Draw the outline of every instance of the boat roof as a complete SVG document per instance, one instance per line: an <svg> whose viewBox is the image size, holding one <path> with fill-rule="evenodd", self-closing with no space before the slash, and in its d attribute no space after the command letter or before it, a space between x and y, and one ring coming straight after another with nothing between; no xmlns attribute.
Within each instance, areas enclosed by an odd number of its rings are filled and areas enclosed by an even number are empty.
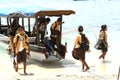
<svg viewBox="0 0 120 80"><path fill-rule="evenodd" d="M3 17L14 18L18 18L16 17L20 18L24 18L31 17L31 18L37 16L59 16L66 15L75 14L75 11L71 10L43 10L45 11L42 10L40 11L39 11L33 14L34 15L29 15L25 13L17 12L10 13L6 16Z"/></svg>
<svg viewBox="0 0 120 80"><path fill-rule="evenodd" d="M35 13L35 16L57 16L66 15L75 14L75 11L71 10L48 10L46 11L39 11Z"/></svg>
<svg viewBox="0 0 120 80"><path fill-rule="evenodd" d="M25 14L20 12L13 12L15 13L11 13L6 16L9 18L17 18L22 17L20 18L25 17L29 17Z"/></svg>

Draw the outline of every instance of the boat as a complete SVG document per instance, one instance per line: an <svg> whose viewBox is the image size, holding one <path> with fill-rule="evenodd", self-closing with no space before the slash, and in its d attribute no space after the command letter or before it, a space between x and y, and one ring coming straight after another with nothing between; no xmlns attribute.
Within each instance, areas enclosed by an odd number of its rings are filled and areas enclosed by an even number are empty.
<svg viewBox="0 0 120 80"><path fill-rule="evenodd" d="M37 38L36 36L32 36L30 35L31 33L30 23L30 19L33 18L35 19L35 23L38 22L38 18L42 16L43 17L49 16L50 17L61 17L59 18L63 19L63 15L69 15L74 14L76 13L72 10L48 10L46 11L39 11L34 14L35 15L30 16L24 15L26 14L18 13L10 13L9 16L8 14L6 18L7 22L7 26L1 25L0 23L1 30L4 30L1 28L5 27L6 28L6 32L5 29L3 32L5 32L4 34L5 36L3 37L5 37L9 36L7 35L7 31L10 27L12 19L15 18L21 18L22 20L22 26L24 26L24 18L27 18L28 22L28 29L27 33L29 37L29 38L31 53L30 53L32 58L34 59L43 61L44 60L51 61L51 60L55 61L53 60L58 60L65 59L66 53L67 50L64 50L66 49L67 49L67 42L63 45L61 42L62 36L62 24L60 27L60 34L61 32L60 39L60 47L58 48L63 49L63 48L65 49L60 51L63 51L61 52L57 50L54 50L51 55L50 52L47 51L47 47L43 44L42 46L39 39L37 39L37 44L34 43L36 38ZM2 41L6 42L10 40L8 39L6 39L4 38ZM1 18L0 16L0 20L1 22ZM57 54L59 54L59 58L58 56ZM4 33L0 33L2 34Z"/></svg>

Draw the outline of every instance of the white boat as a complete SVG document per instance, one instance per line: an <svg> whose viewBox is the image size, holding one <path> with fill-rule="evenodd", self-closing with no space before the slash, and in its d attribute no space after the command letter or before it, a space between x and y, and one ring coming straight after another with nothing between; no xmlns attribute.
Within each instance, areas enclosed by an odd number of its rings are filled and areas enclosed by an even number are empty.
<svg viewBox="0 0 120 80"><path fill-rule="evenodd" d="M49 60L47 61L53 60L51 61L63 59L65 58L66 50L65 51L66 46L62 45L61 42L62 30L62 26L61 24L60 34L61 32L60 41L59 50L57 49L57 50L52 51L52 53L47 51L47 47L39 44L40 40L38 38L37 44L34 44L35 40L37 37L34 37L33 35L33 37L29 35L31 33L30 30L30 17L29 17L27 16L28 17L21 15L19 17L17 12L17 16L15 16L11 14L8 16L7 15L7 19L8 27L10 27L11 19L14 17L22 18L22 24L24 24L24 17L27 18L28 18L28 30L30 31L28 31L30 45L31 53L30 51L31 57L32 58L38 60ZM35 22L39 21L38 20L37 18L41 16L50 16L61 17L62 19L62 15L66 15L75 14L75 12L71 10L53 10L51 11L40 11L36 12L34 16L31 17L31 18L35 18L36 21ZM6 42L7 43L9 42L9 38L7 36L1 35L0 41ZM63 49L64 46L64 49L65 50L60 50L61 49Z"/></svg>
<svg viewBox="0 0 120 80"><path fill-rule="evenodd" d="M41 46L33 45L35 44L30 44L31 51L30 52L32 60L33 59L42 61L43 60L50 60L48 61L53 60L59 60L59 58L58 58L54 55L49 55L45 50L46 48ZM5 43L8 44L9 44L9 37L6 36L2 34L0 34L0 41ZM33 37L29 37L29 40L30 42L33 41L34 37L32 38ZM44 51L43 52L43 50L44 50ZM47 56L47 54L48 54L48 55Z"/></svg>

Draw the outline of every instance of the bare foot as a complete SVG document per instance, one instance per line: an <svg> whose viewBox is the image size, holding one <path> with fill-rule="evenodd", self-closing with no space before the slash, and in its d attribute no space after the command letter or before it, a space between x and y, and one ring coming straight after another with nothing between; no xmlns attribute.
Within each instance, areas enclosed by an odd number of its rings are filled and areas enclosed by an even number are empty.
<svg viewBox="0 0 120 80"><path fill-rule="evenodd" d="M18 72L18 68L15 68L15 71Z"/></svg>
<svg viewBox="0 0 120 80"><path fill-rule="evenodd" d="M98 58L101 59L103 57L101 56Z"/></svg>
<svg viewBox="0 0 120 80"><path fill-rule="evenodd" d="M28 75L28 73L24 72L25 75Z"/></svg>
<svg viewBox="0 0 120 80"><path fill-rule="evenodd" d="M89 67L84 70L86 71L90 69L90 68Z"/></svg>
<svg viewBox="0 0 120 80"><path fill-rule="evenodd" d="M82 71L83 72L85 72L90 69L89 67L84 70L83 68Z"/></svg>
<svg viewBox="0 0 120 80"><path fill-rule="evenodd" d="M18 72L18 66L17 65L13 66L15 67L15 71Z"/></svg>

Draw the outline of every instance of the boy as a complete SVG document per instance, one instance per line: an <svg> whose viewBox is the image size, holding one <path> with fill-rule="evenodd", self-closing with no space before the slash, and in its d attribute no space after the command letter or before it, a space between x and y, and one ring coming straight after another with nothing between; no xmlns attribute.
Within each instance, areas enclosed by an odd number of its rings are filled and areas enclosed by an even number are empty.
<svg viewBox="0 0 120 80"><path fill-rule="evenodd" d="M20 26L18 29L19 33L18 31L18 35L17 33L14 39L14 43L13 41L14 45L14 53L17 57L17 59L15 67L16 72L18 72L18 63L23 62L24 68L24 74L28 74L26 72L26 64L27 52L26 52L27 50L29 54L30 52L29 43L27 34L25 33L24 28L25 27Z"/></svg>

